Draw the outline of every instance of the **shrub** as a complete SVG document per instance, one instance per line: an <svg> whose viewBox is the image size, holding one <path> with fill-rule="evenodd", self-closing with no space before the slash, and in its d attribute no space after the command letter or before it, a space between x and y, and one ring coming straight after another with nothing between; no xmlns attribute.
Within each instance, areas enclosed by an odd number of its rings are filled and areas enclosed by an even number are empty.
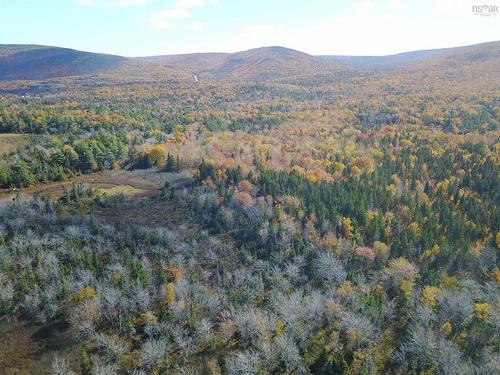
<svg viewBox="0 0 500 375"><path fill-rule="evenodd" d="M166 356L168 348L168 344L166 340L162 339L147 339L142 346L141 350L141 354L142 362L145 367L150 370L154 368L166 366Z"/></svg>
<svg viewBox="0 0 500 375"><path fill-rule="evenodd" d="M273 334L274 328L276 324L276 317L257 308L252 307L238 312L234 315L234 323L240 336L242 341L256 345L260 340L268 340Z"/></svg>
<svg viewBox="0 0 500 375"><path fill-rule="evenodd" d="M287 334L279 335L275 340L275 349L277 353L277 356L282 364L283 369L288 373L292 371L300 368L302 364L302 358L300 354L299 350L296 344L291 336Z"/></svg>
<svg viewBox="0 0 500 375"><path fill-rule="evenodd" d="M373 249L375 252L375 253L379 255L383 255L387 254L388 250L388 246L383 242L379 241L374 241L373 245Z"/></svg>
<svg viewBox="0 0 500 375"><path fill-rule="evenodd" d="M333 253L329 252L321 252L315 261L316 276L320 280L328 282L341 282L345 280L347 276L347 274L342 263Z"/></svg>
<svg viewBox="0 0 500 375"><path fill-rule="evenodd" d="M347 238L351 238L353 235L353 231L354 229L350 218L346 217L343 217L341 221L341 226L343 235Z"/></svg>
<svg viewBox="0 0 500 375"><path fill-rule="evenodd" d="M445 290L442 296L438 296L439 306L439 313L442 318L450 322L453 327L459 326L472 315L474 310L472 297L469 292L463 291Z"/></svg>
<svg viewBox="0 0 500 375"><path fill-rule="evenodd" d="M83 288L78 291L73 295L72 300L77 302L79 303L84 301L90 299L94 298L96 295L96 291L92 288L87 286Z"/></svg>
<svg viewBox="0 0 500 375"><path fill-rule="evenodd" d="M475 315L479 320L486 321L490 320L492 311L491 306L487 303L476 303L474 306L474 313Z"/></svg>
<svg viewBox="0 0 500 375"><path fill-rule="evenodd" d="M128 344L120 337L116 335L111 336L104 333L98 333L95 337L98 347L101 352L108 363L111 362L117 361L124 355L128 352Z"/></svg>
<svg viewBox="0 0 500 375"><path fill-rule="evenodd" d="M422 370L427 370L436 364L436 360L439 355L437 348L437 344L434 335L428 329L418 326L411 329L408 339L404 342L394 356L398 362L410 368Z"/></svg>
<svg viewBox="0 0 500 375"><path fill-rule="evenodd" d="M391 278L394 285L398 287L406 296L410 295L416 280L419 276L416 266L411 263L406 259L402 257L394 259L390 262L388 267L385 269L385 273Z"/></svg>
<svg viewBox="0 0 500 375"><path fill-rule="evenodd" d="M107 363L96 356L92 356L91 360L92 364L92 375L113 375L118 374L118 367L116 364L112 363Z"/></svg>
<svg viewBox="0 0 500 375"><path fill-rule="evenodd" d="M444 334L445 335L449 335L452 331L452 324L451 326L450 322L445 322L440 328L440 332Z"/></svg>
<svg viewBox="0 0 500 375"><path fill-rule="evenodd" d="M375 254L374 250L368 247L357 247L355 251L356 255L361 259L368 262L373 262L375 258Z"/></svg>
<svg viewBox="0 0 500 375"><path fill-rule="evenodd" d="M227 359L226 364L228 374L233 375L245 375L258 374L260 367L260 359L258 353L251 351L245 352L238 352L233 356Z"/></svg>
<svg viewBox="0 0 500 375"><path fill-rule="evenodd" d="M76 374L72 371L68 362L65 358L61 358L56 354L54 357L51 368L52 372L53 375L73 375Z"/></svg>
<svg viewBox="0 0 500 375"><path fill-rule="evenodd" d="M164 147L160 145L156 145L151 148L151 149L147 155L148 160L150 165L155 166L160 166L164 164L166 160L167 154L167 153Z"/></svg>
<svg viewBox="0 0 500 375"><path fill-rule="evenodd" d="M432 286L427 285L423 288L421 296L421 302L426 304L432 308L436 306L437 300L437 296L438 296L440 292L439 288Z"/></svg>
<svg viewBox="0 0 500 375"><path fill-rule="evenodd" d="M172 306L175 302L175 285L172 281L164 286L165 300L165 304L168 306Z"/></svg>
<svg viewBox="0 0 500 375"><path fill-rule="evenodd" d="M19 159L12 165L10 175L10 181L14 186L19 187L26 187L35 183L36 179L32 171L30 164L23 160Z"/></svg>

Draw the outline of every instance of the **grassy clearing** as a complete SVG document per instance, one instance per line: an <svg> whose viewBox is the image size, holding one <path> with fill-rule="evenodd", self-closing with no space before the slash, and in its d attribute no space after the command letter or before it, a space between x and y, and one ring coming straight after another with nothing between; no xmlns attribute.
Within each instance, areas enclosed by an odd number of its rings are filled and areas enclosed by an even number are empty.
<svg viewBox="0 0 500 375"><path fill-rule="evenodd" d="M145 190L133 187L129 185L117 185L119 186L115 186L108 188L99 188L99 191L107 195L113 195L122 194L126 196L131 196L143 193L145 192Z"/></svg>
<svg viewBox="0 0 500 375"><path fill-rule="evenodd" d="M52 182L45 184L40 184L23 189L21 195L22 200L28 200L37 192L44 192L54 199L59 198L64 188L71 189L72 183L80 183L89 184L93 187L108 195L115 195L121 193L127 196L141 195L146 196L153 196L157 194L166 181L168 174L150 170L129 172L124 170L115 170L81 175L66 181ZM7 189L0 190L0 204L5 203L10 203L14 198L18 197L17 192L13 193Z"/></svg>
<svg viewBox="0 0 500 375"><path fill-rule="evenodd" d="M23 147L29 143L31 135L25 134L12 134L0 134L0 156L13 152Z"/></svg>
<svg viewBox="0 0 500 375"><path fill-rule="evenodd" d="M68 327L62 327L61 324L54 323L43 326L38 324L33 324L25 321L13 322L0 321L0 375L28 375L33 374L48 375L52 373L50 370L53 359L56 353L63 356L68 359L75 371L79 368L80 354L83 344L74 342Z"/></svg>

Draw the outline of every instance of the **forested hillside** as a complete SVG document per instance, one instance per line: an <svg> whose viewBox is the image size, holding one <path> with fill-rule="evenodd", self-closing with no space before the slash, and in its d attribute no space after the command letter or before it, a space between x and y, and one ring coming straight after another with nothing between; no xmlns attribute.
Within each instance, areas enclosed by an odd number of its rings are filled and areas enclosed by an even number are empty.
<svg viewBox="0 0 500 375"><path fill-rule="evenodd" d="M0 331L18 339L0 347L0 368L31 373L78 374L495 374L499 372L500 131L500 41L374 62L316 57L276 46L232 54L196 54L132 59L104 71L73 74L75 65L59 70L72 73L19 81L13 75L0 82L0 265ZM0 59L37 50L37 46L2 46ZM70 184L86 175L87 184ZM16 194L28 194L32 199L24 202Z"/></svg>

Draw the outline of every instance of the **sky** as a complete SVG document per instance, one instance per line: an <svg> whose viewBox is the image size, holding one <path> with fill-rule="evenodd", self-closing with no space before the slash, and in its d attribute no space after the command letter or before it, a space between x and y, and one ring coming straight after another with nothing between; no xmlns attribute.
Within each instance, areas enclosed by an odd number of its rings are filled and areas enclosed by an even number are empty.
<svg viewBox="0 0 500 375"><path fill-rule="evenodd" d="M384 55L416 50L460 46L489 41L500 40L500 14L496 13L486 16L472 13L472 5L484 5L484 0L357 0L352 1L322 0L0 0L0 44L38 44L65 47L88 51L116 54L126 56L146 56L167 54L201 52L233 52L265 46L278 45L317 55ZM500 0L487 0L485 4L500 7Z"/></svg>

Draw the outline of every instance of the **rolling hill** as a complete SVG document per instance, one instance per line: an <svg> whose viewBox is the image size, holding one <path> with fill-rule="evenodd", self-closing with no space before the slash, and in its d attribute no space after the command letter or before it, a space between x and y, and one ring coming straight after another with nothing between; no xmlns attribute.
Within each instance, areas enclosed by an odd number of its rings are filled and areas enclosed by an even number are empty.
<svg viewBox="0 0 500 375"><path fill-rule="evenodd" d="M30 46L14 45L0 45L0 79L42 79L65 76L73 76L94 74L109 70L118 67L126 61L126 58L119 56L86 52L65 48L29 45Z"/></svg>
<svg viewBox="0 0 500 375"><path fill-rule="evenodd" d="M378 69L412 68L420 66L428 66L438 64L452 66L456 66L461 63L490 60L492 58L498 58L500 54L500 42L496 41L467 46L438 49L422 50L406 52L392 55L380 56L359 56L337 55L330 55L318 56L326 61L338 61L350 66L357 68Z"/></svg>
<svg viewBox="0 0 500 375"><path fill-rule="evenodd" d="M314 56L295 50L277 46L257 48L235 53L200 53L130 58L120 56L78 51L73 49L33 45L0 45L0 80L17 80L24 79L37 80L58 77L93 75L106 73L115 77L145 79L149 77L172 79L193 80L193 74L199 80L232 81L269 81L301 77L318 77L338 72L352 72L358 69L371 70L406 69L425 71L430 70L446 72L468 66L473 66L480 70L498 71L500 55L500 42L490 42L470 46L431 50L416 51L387 56Z"/></svg>
<svg viewBox="0 0 500 375"><path fill-rule="evenodd" d="M226 53L194 53L190 54L182 54L168 55L144 57L139 57L137 59L174 69L184 70L194 72L200 72L220 66L227 59L230 54Z"/></svg>
<svg viewBox="0 0 500 375"><path fill-rule="evenodd" d="M242 79L261 80L281 78L339 69L343 68L343 64L336 62L326 62L311 55L298 51L282 47L264 47L236 53L229 55L222 64L209 71L212 77L219 79Z"/></svg>
<svg viewBox="0 0 500 375"><path fill-rule="evenodd" d="M305 75L333 70L346 69L344 64L334 61L328 61L294 50L282 47L264 47L236 53L208 53L131 58L112 55L85 52L64 48L30 45L0 45L0 79L6 80L27 79L37 80L58 77L92 75L106 72L121 75L133 72L135 76L142 74L147 75L153 71L160 72L163 76L171 77L178 76L184 78L196 74L204 79L233 81L244 80L251 80L258 81Z"/></svg>
<svg viewBox="0 0 500 375"><path fill-rule="evenodd" d="M51 48L53 47L40 45L30 44L0 44L0 57L2 57L17 53L18 52L33 50L40 49L44 49Z"/></svg>
<svg viewBox="0 0 500 375"><path fill-rule="evenodd" d="M258 81L305 75L342 69L350 69L342 63L335 61L329 61L295 50L278 46L257 48L235 53L208 53L147 57L141 59L159 64L163 66L188 71L201 77L218 80L253 80Z"/></svg>

